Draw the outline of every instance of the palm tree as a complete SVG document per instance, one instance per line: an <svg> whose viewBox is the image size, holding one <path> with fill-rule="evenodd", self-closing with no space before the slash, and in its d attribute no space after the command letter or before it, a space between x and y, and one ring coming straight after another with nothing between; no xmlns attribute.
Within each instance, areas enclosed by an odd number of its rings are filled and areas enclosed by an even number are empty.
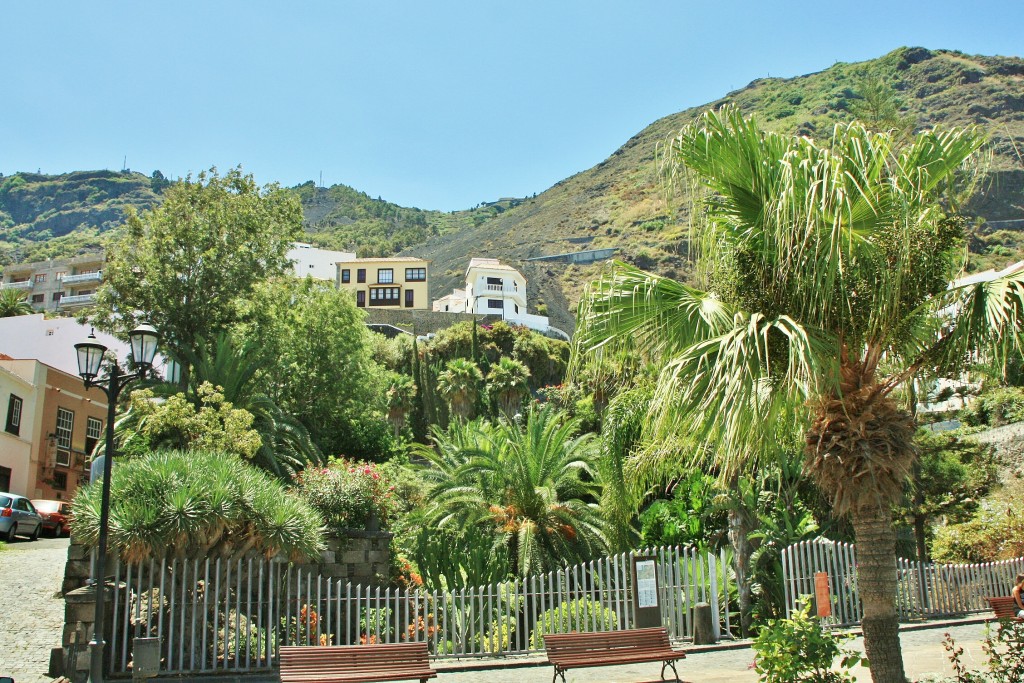
<svg viewBox="0 0 1024 683"><path fill-rule="evenodd" d="M385 394L388 421L392 424L395 438L398 439L402 428L405 424L407 416L414 406L416 394L416 384L411 376L398 373L390 372L390 384Z"/></svg>
<svg viewBox="0 0 1024 683"><path fill-rule="evenodd" d="M503 356L498 363L491 367L487 377L487 390L497 406L500 413L510 418L519 412L522 399L529 394L528 380L530 376L530 370L522 362Z"/></svg>
<svg viewBox="0 0 1024 683"><path fill-rule="evenodd" d="M849 515L858 543L858 580L864 608L863 631L875 683L904 683L895 604L895 542L891 511L915 459L913 417L896 403L891 393L922 370L954 374L975 349L989 348L999 356L1019 345L1024 294L1024 272L1018 271L970 285L950 285L964 254L964 229L958 211L983 141L975 130L927 131L898 146L888 133L870 133L857 123L837 126L829 143L765 132L730 107L685 127L669 146L665 165L673 175L689 179L701 228L697 267L703 289L687 286L619 264L612 274L593 285L581 304L577 347L585 352L626 340L663 362L650 423L650 436L685 433L716 446L722 472L727 475L762 456L784 414L800 415L793 405L806 405L804 469L829 497L837 515Z"/></svg>
<svg viewBox="0 0 1024 683"><path fill-rule="evenodd" d="M444 370L437 377L437 390L449 403L452 415L464 421L472 418L484 376L475 362L462 358L455 358L447 363Z"/></svg>
<svg viewBox="0 0 1024 683"><path fill-rule="evenodd" d="M595 483L594 450L588 447L592 436L573 437L574 424L549 407L530 409L522 424L504 423L495 428L477 422L451 427L448 434L435 429L436 448L419 451L432 465L425 475L431 483L429 521L438 527L463 528L475 526L488 530L508 552L516 573L521 576L592 557L605 547L602 524L595 500L600 488Z"/></svg>
<svg viewBox="0 0 1024 683"><path fill-rule="evenodd" d="M33 314L34 310L28 301L27 294L18 290L5 288L0 290L0 318Z"/></svg>

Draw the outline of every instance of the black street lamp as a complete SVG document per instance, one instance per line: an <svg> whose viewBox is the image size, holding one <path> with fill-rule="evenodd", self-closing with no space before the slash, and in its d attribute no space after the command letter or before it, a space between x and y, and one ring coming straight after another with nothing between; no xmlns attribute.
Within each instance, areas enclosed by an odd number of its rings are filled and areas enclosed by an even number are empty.
<svg viewBox="0 0 1024 683"><path fill-rule="evenodd" d="M102 490L98 552L93 579L96 602L93 639L90 643L90 683L102 683L104 672L103 658L105 645L103 638L104 627L105 581L105 561L107 550L110 498L110 482L114 452L114 425L117 401L121 390L134 380L144 378L152 366L160 336L152 326L143 324L137 327L129 333L133 359L137 370L132 373L122 373L116 361L109 365L107 378L97 380L107 348L98 342L94 334L90 333L86 341L75 345L78 357L79 375L83 378L86 388L98 388L106 394L108 407L102 481Z"/></svg>

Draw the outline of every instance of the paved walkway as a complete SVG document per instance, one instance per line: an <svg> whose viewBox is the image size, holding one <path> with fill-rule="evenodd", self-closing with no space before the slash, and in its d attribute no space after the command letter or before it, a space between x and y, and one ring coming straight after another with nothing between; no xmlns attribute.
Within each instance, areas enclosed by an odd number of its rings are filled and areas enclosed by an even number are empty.
<svg viewBox="0 0 1024 683"><path fill-rule="evenodd" d="M67 554L68 540L43 538L33 543L19 537L0 554L0 676L12 676L17 683L41 683L52 680L47 676L51 649L60 645L64 614L64 602L59 593L62 581Z"/></svg>
<svg viewBox="0 0 1024 683"><path fill-rule="evenodd" d="M933 628L901 632L901 640L906 671L911 680L932 680L931 677L952 674L942 643L945 633L951 633L959 645L965 648L964 662L971 667L980 666L983 657L980 646L985 632L985 624L956 622ZM753 669L754 653L748 646L734 649L694 652L677 665L681 679L688 683L756 683L757 676ZM437 667L442 670L437 683L550 683L552 679L552 666L511 667L485 670L459 671L443 670L457 665L438 662ZM566 674L567 683L643 683L659 681L660 664L641 664L636 665L575 670ZM870 683L870 672L865 668L854 669L857 680L862 683ZM851 642L851 647L863 650L863 641L859 638Z"/></svg>

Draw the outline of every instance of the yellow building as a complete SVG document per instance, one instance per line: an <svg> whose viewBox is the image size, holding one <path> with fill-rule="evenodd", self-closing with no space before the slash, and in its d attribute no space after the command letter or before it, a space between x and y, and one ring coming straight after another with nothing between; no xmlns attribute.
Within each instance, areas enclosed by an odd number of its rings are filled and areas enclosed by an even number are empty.
<svg viewBox="0 0 1024 683"><path fill-rule="evenodd" d="M337 263L336 285L339 289L354 292L357 307L397 307L424 310L428 308L428 260L412 257L391 257L387 258L362 258Z"/></svg>

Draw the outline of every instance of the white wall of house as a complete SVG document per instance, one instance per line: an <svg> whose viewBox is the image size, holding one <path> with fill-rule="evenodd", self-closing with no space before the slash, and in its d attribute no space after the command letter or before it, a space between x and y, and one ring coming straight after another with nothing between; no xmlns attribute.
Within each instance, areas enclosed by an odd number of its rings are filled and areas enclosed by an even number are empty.
<svg viewBox="0 0 1024 683"><path fill-rule="evenodd" d="M343 261L349 261L356 258L356 253L319 249L307 243L294 242L287 253L287 258L292 261L295 277L303 278L308 275L318 280L335 281L337 271L336 264Z"/></svg>
<svg viewBox="0 0 1024 683"><path fill-rule="evenodd" d="M466 276L467 311L480 314L500 314L506 317L527 314L527 304L526 279L520 272L493 259L476 258L471 260Z"/></svg>
<svg viewBox="0 0 1024 683"><path fill-rule="evenodd" d="M33 370L40 364L32 364L31 369L23 364L19 366L13 361L6 361L0 368L0 466L10 471L10 487L5 492L31 497L35 496L34 482L37 465L32 459L34 437L39 431L39 422L42 418L42 406L40 386L45 386L45 376ZM8 425L12 395L20 400L20 409L16 425Z"/></svg>

